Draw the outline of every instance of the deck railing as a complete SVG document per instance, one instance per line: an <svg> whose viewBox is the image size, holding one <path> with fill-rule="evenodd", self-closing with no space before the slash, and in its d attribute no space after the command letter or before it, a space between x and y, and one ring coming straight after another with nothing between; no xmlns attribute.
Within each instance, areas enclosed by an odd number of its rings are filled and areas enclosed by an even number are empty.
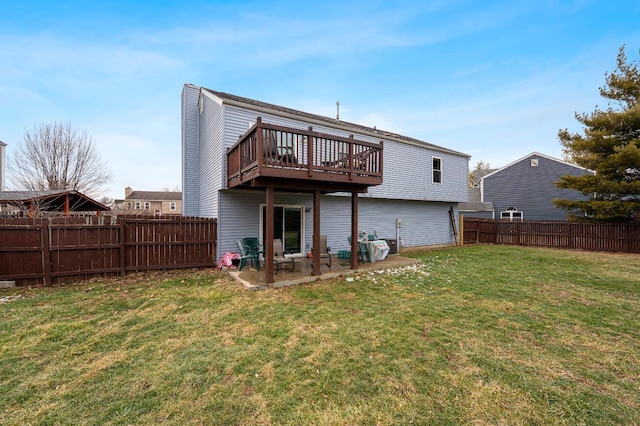
<svg viewBox="0 0 640 426"><path fill-rule="evenodd" d="M310 126L308 130L298 129L263 123L259 117L256 122L227 152L227 178L229 187L237 186L257 176L266 176L283 178L347 182L373 185L382 184L383 152L383 143L371 143L357 140L352 137L342 137L313 131Z"/></svg>

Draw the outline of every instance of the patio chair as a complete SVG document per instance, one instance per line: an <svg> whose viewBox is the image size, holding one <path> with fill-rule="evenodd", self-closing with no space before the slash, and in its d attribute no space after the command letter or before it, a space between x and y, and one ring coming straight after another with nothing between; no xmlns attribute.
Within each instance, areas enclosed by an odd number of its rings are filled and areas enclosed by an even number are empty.
<svg viewBox="0 0 640 426"><path fill-rule="evenodd" d="M278 136L276 130L269 130L265 129L263 135L263 154L268 164L291 166L295 165L297 162L293 147L285 144L278 143Z"/></svg>
<svg viewBox="0 0 640 426"><path fill-rule="evenodd" d="M330 269L331 267L332 261L330 252L331 248L327 246L327 236L325 235L320 235L320 248L319 252L320 256L320 259L328 259L328 262L326 264Z"/></svg>
<svg viewBox="0 0 640 426"><path fill-rule="evenodd" d="M240 272L246 265L247 260L253 261L254 257L252 254L248 254L243 244L240 240L237 240L236 243L238 247L240 255L240 261L238 269Z"/></svg>
<svg viewBox="0 0 640 426"><path fill-rule="evenodd" d="M284 256L283 250L282 239L273 239L273 261L276 268L276 274L277 274L281 264L286 271L286 265L289 264L292 266L290 272L293 272L295 267L295 263L293 258Z"/></svg>
<svg viewBox="0 0 640 426"><path fill-rule="evenodd" d="M365 262L365 254L367 259L368 258L369 258L367 246L362 242L358 241L358 253L360 260L361 264ZM348 237L349 246L351 247L352 240L351 237Z"/></svg>
<svg viewBox="0 0 640 426"><path fill-rule="evenodd" d="M252 263L257 270L260 270L260 264L259 259L262 252L259 243L258 238L252 237L248 237L241 240L245 251L248 256L249 256Z"/></svg>

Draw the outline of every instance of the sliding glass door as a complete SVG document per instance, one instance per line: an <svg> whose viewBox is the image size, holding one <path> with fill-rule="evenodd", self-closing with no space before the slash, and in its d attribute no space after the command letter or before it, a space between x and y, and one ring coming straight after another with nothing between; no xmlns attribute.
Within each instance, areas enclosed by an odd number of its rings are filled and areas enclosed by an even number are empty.
<svg viewBox="0 0 640 426"><path fill-rule="evenodd" d="M276 205L274 208L274 239L281 239L283 243L283 249L285 253L294 254L302 253L303 245L303 212L304 206L292 206ZM261 236L262 244L266 239L266 205L261 205L261 219L260 223L261 229Z"/></svg>

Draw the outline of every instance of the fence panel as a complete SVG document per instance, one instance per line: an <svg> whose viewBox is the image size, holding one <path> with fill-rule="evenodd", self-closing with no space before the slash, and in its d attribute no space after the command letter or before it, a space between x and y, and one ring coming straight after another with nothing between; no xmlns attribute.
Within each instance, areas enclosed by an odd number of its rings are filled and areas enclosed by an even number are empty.
<svg viewBox="0 0 640 426"><path fill-rule="evenodd" d="M189 217L179 217L153 218L125 216L122 220L125 237L125 267L127 272L161 269L208 267L215 265L217 234L217 220Z"/></svg>
<svg viewBox="0 0 640 426"><path fill-rule="evenodd" d="M43 250L44 248L43 241L42 222L36 223L32 221L28 226L25 221L19 221L26 224L13 225L7 224L5 220L0 225L0 280L12 280L33 284L43 283L44 277Z"/></svg>
<svg viewBox="0 0 640 426"><path fill-rule="evenodd" d="M607 251L640 253L640 224L634 223L598 223L559 221L528 220L522 221L507 221L487 219L469 218L463 218L464 224L464 244L483 243L488 243L542 247L576 249L596 251Z"/></svg>
<svg viewBox="0 0 640 426"><path fill-rule="evenodd" d="M107 276L118 275L120 271L119 264L119 253L120 247L118 239L119 225L91 225L69 224L49 224L49 230L51 261L51 276L62 280L71 277L83 279L94 276Z"/></svg>
<svg viewBox="0 0 640 426"><path fill-rule="evenodd" d="M14 280L18 285L33 284L49 284L101 276L123 275L130 272L163 269L210 267L215 266L217 243L217 219L178 217L119 216L116 220L108 217L70 218L20 218L0 220L0 280Z"/></svg>

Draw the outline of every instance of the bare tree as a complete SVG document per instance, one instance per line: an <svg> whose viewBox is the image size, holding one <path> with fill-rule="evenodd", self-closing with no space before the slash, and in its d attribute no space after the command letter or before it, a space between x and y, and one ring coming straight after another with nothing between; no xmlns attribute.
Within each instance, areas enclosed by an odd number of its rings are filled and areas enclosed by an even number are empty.
<svg viewBox="0 0 640 426"><path fill-rule="evenodd" d="M166 192L179 192L181 191L180 186L176 184L173 187L165 186L161 189Z"/></svg>
<svg viewBox="0 0 640 426"><path fill-rule="evenodd" d="M100 157L91 138L85 130L75 130L70 123L63 124L55 122L51 124L42 123L38 126L34 125L33 132L25 131L22 144L18 145L12 159L8 165L8 171L12 182L16 189L33 191L46 190L76 190L90 196L97 196L112 178L112 174Z"/></svg>

